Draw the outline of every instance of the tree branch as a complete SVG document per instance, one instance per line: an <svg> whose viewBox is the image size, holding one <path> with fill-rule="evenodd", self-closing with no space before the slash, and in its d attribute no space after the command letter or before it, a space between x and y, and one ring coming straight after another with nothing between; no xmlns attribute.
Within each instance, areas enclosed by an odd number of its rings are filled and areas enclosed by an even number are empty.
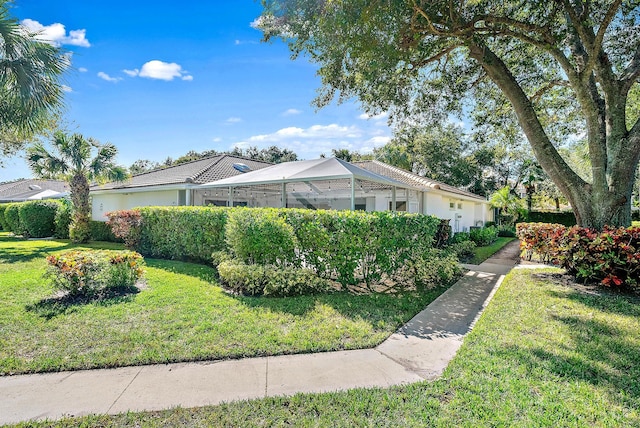
<svg viewBox="0 0 640 428"><path fill-rule="evenodd" d="M628 65L625 69L622 74L622 81L623 93L627 93L631 88L636 81L640 78L640 44L635 52L634 56Z"/></svg>
<svg viewBox="0 0 640 428"><path fill-rule="evenodd" d="M531 101L537 101L547 92L552 88L558 86L571 87L568 81L564 80L555 80L548 83L544 85L537 91L531 96Z"/></svg>
<svg viewBox="0 0 640 428"><path fill-rule="evenodd" d="M533 149L539 162L544 169L570 199L576 199L587 183L570 168L559 154L549 139L538 117L532 104L504 62L485 45L474 41L468 41L471 57L477 60L492 80L501 90L512 104L519 122Z"/></svg>
<svg viewBox="0 0 640 428"><path fill-rule="evenodd" d="M438 53L426 59L413 63L414 67L421 67L433 62L440 60L443 57L447 55L454 50L462 46L462 44L454 44L444 49Z"/></svg>

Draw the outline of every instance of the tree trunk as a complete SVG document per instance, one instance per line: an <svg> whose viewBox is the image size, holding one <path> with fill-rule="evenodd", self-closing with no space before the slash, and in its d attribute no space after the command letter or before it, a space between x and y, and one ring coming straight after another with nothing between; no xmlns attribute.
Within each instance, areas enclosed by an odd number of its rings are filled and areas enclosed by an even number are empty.
<svg viewBox="0 0 640 428"><path fill-rule="evenodd" d="M70 237L73 242L82 243L87 242L90 238L90 228L89 224L90 218L89 193L89 182L84 174L79 173L73 176L70 183L71 196L73 207L72 223L70 227Z"/></svg>

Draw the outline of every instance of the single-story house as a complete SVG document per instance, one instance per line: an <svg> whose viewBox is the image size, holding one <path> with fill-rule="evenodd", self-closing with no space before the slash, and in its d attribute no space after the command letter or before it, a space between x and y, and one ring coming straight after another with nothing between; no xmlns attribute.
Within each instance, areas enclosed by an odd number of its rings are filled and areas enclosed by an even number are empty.
<svg viewBox="0 0 640 428"><path fill-rule="evenodd" d="M395 179L419 189L422 193L423 213L427 213L442 219L451 219L450 223L454 232L465 231L474 226L482 226L489 221L494 221L494 210L486 198L441 182L429 179L379 161L372 160L368 161L355 162L353 164L369 171Z"/></svg>
<svg viewBox="0 0 640 428"><path fill-rule="evenodd" d="M274 165L228 155L222 155L137 175L122 183L110 183L92 188L92 213L95 220L106 220L105 212L148 205L201 205L299 208L380 211L403 211L433 215L449 220L454 231L468 231L470 227L483 225L488 221L493 221L493 210L485 198L377 161L350 163L334 157L282 163Z"/></svg>
<svg viewBox="0 0 640 428"><path fill-rule="evenodd" d="M90 193L92 200L92 219L100 221L107 221L106 213L111 211L129 209L134 207L155 205L164 206L197 205L206 205L214 203L208 197L207 192L195 192L199 185L205 183L230 177L270 166L270 163L229 155L218 155L181 164L134 175L124 182L112 182L101 185L91 186Z"/></svg>
<svg viewBox="0 0 640 428"><path fill-rule="evenodd" d="M200 185L199 191L210 190L218 205L240 205L254 207L292 207L316 209L359 209L369 211L403 211L433 215L443 219L449 219L454 232L468 231L470 227L482 226L488 221L494 221L494 211L486 199L473 193L450 186L377 161L371 161L350 163L336 158L321 159L283 163L245 174Z"/></svg>
<svg viewBox="0 0 640 428"><path fill-rule="evenodd" d="M69 186L65 181L37 179L21 179L15 181L0 183L0 203L29 201L62 197L68 195L69 190Z"/></svg>

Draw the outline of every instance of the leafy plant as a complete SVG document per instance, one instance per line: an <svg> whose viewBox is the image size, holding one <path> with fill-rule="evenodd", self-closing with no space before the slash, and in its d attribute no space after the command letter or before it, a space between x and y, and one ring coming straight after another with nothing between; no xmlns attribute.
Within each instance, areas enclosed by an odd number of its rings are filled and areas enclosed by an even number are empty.
<svg viewBox="0 0 640 428"><path fill-rule="evenodd" d="M140 254L129 251L89 250L75 250L56 255L47 256L48 267L44 277L50 279L56 289L65 291L72 295L94 295L109 288L126 287L132 287L143 275L144 260Z"/></svg>
<svg viewBox="0 0 640 428"><path fill-rule="evenodd" d="M286 267L269 265L246 264L238 260L227 260L222 262L217 266L220 278L226 287L238 293L248 295L262 295L274 297L280 297L313 294L329 291L329 282L317 276L313 270L290 266Z"/></svg>
<svg viewBox="0 0 640 428"><path fill-rule="evenodd" d="M120 210L122 211L107 212L106 215L109 219L106 224L110 227L114 236L123 240L128 249L137 249L140 243L141 229L141 213L137 210Z"/></svg>
<svg viewBox="0 0 640 428"><path fill-rule="evenodd" d="M560 225L536 223L521 223L516 230L521 241L521 247L528 258L538 255L543 261L557 264L566 269L568 273L574 275L578 278L587 281L599 282L605 286L626 287L637 290L640 279L640 227L620 228L605 228L601 233L592 229L575 226L570 228Z"/></svg>
<svg viewBox="0 0 640 428"><path fill-rule="evenodd" d="M493 227L488 227L476 229L472 229L469 234L470 239L474 242L479 246L486 246L491 244L497 239L498 235L498 229L492 226Z"/></svg>

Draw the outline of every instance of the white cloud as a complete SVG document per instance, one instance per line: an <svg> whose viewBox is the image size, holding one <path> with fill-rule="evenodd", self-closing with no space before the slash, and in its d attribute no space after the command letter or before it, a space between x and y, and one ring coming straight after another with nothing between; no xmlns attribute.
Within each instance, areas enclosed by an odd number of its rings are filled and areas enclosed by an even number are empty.
<svg viewBox="0 0 640 428"><path fill-rule="evenodd" d="M73 91L71 87L66 85L62 85L61 87L63 91L68 93L73 92Z"/></svg>
<svg viewBox="0 0 640 428"><path fill-rule="evenodd" d="M130 77L134 77L138 76L139 72L140 72L139 69L127 70L129 69L123 69L122 71L126 74L130 76Z"/></svg>
<svg viewBox="0 0 640 428"><path fill-rule="evenodd" d="M382 133L379 127L373 126L363 129L355 125L345 126L334 124L327 125L314 125L308 128L294 127L287 127L268 134L255 135L235 143L230 147L246 148L252 146L263 148L273 145L292 150L304 159L316 158L321 154L329 155L332 149L338 149L342 148L363 153L371 152L375 148L386 144L390 139L390 132Z"/></svg>
<svg viewBox="0 0 640 428"><path fill-rule="evenodd" d="M282 113L282 116L288 116L297 115L302 113L302 111L294 108L290 108Z"/></svg>
<svg viewBox="0 0 640 428"><path fill-rule="evenodd" d="M84 67L80 67L79 69L78 67L78 71L83 73L88 71L88 69Z"/></svg>
<svg viewBox="0 0 640 428"><path fill-rule="evenodd" d="M226 123L237 123L242 122L242 119L238 117L231 117L226 120Z"/></svg>
<svg viewBox="0 0 640 428"><path fill-rule="evenodd" d="M221 142L222 140L222 138L218 137L216 137L212 139L212 142Z"/></svg>
<svg viewBox="0 0 640 428"><path fill-rule="evenodd" d="M340 126L336 124L328 125L314 125L306 129L295 127L289 127L281 129L272 134L268 134L253 136L249 138L248 142L259 142L274 143L290 139L329 139L334 140L340 138L348 138L350 139L362 137L362 131L358 128L354 126Z"/></svg>
<svg viewBox="0 0 640 428"><path fill-rule="evenodd" d="M388 115L388 113L387 112L383 112L375 115L370 115L366 113L364 113L358 116L359 119L363 120L367 120L372 119L377 121L387 119Z"/></svg>
<svg viewBox="0 0 640 428"><path fill-rule="evenodd" d="M67 33L64 25L60 23L55 23L46 26L37 21L30 19L25 19L20 22L30 33L37 33L36 39L49 43L55 46L70 45L84 47L90 47L91 45L86 36L86 29L70 30L67 36Z"/></svg>
<svg viewBox="0 0 640 428"><path fill-rule="evenodd" d="M192 76L182 69L182 66L176 63L169 63L157 60L151 60L142 65L141 69L124 69L123 72L132 77L136 77L136 76L153 79L169 81L173 80L175 78L179 78L186 81L194 80Z"/></svg>
<svg viewBox="0 0 640 428"><path fill-rule="evenodd" d="M107 73L101 71L97 73L97 76L104 80L109 82L116 83L122 80L122 78L120 77L112 77L107 74Z"/></svg>

